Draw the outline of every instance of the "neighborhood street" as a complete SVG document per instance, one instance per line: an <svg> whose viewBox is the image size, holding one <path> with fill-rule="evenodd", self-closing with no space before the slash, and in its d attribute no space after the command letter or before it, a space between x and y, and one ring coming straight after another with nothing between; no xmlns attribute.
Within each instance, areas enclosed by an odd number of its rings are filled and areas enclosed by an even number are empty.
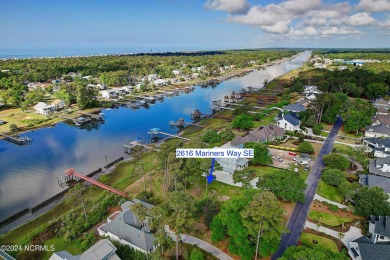
<svg viewBox="0 0 390 260"><path fill-rule="evenodd" d="M272 256L272 259L276 259L282 256L287 247L298 244L299 239L300 235L304 227L309 209L315 194L321 175L324 165L322 161L322 156L331 153L334 142L337 136L337 134L342 124L342 120L340 116L336 121L317 158L306 180L307 187L305 193L305 203L297 203L286 227L290 230L290 233L283 235L278 251Z"/></svg>

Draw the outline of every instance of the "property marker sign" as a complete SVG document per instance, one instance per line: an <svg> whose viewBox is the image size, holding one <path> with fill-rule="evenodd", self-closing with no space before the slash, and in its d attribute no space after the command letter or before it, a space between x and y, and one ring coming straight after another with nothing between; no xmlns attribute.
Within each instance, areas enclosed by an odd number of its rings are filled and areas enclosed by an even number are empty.
<svg viewBox="0 0 390 260"><path fill-rule="evenodd" d="M207 149L185 149L180 148L176 149L176 158L253 158L254 156L254 149L247 149L229 148Z"/></svg>

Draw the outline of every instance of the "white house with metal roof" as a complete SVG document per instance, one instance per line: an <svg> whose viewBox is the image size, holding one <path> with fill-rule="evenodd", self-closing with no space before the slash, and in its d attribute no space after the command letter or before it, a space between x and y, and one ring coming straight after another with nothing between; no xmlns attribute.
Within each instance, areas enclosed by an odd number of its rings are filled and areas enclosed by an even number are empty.
<svg viewBox="0 0 390 260"><path fill-rule="evenodd" d="M55 109L54 105L43 103L45 102L40 102L33 107L35 110L37 114L48 115L54 113Z"/></svg>

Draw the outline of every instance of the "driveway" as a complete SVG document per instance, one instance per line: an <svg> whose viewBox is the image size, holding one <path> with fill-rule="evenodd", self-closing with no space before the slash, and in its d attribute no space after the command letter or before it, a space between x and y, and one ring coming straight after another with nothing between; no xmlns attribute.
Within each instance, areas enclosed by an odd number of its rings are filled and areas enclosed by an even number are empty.
<svg viewBox="0 0 390 260"><path fill-rule="evenodd" d="M356 227L351 226L349 230L346 232L338 232L328 228L322 226L318 227L318 225L309 221L305 221L305 228L307 228L315 230L319 232L322 232L335 238L339 240L340 236L339 233L343 234L343 239L342 237L341 241L347 248L350 241L351 242L363 236L361 232L361 229Z"/></svg>
<svg viewBox="0 0 390 260"><path fill-rule="evenodd" d="M180 240L184 243L194 245L198 247L211 254L217 258L223 260L233 260L233 259L222 251L208 243L198 238L185 234L180 234ZM165 225L164 228L166 233L170 236L173 241L176 241L176 236L175 232L171 231L169 228L169 226Z"/></svg>

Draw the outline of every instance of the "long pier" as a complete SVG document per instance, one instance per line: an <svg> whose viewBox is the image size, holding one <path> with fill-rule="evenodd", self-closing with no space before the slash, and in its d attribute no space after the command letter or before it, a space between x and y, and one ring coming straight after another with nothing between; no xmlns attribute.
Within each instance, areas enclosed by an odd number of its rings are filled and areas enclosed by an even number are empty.
<svg viewBox="0 0 390 260"><path fill-rule="evenodd" d="M182 137L178 135L171 134L164 132L163 132L159 130L154 130L152 129L148 132L147 133L153 136L156 135L156 136L158 135L162 135L169 136L169 137L181 139L186 141L190 141L190 139L183 137Z"/></svg>
<svg viewBox="0 0 390 260"><path fill-rule="evenodd" d="M199 127L203 128L206 126L195 123L189 122L185 122L184 119L179 119L178 121L174 121L174 120L169 121L169 123L171 126L180 127L185 127L186 125Z"/></svg>
<svg viewBox="0 0 390 260"><path fill-rule="evenodd" d="M21 136L23 137L17 136L12 136L2 133L0 133L0 136L3 136L4 138L4 140L20 145L26 145L31 143L32 141L32 139L26 136Z"/></svg>
<svg viewBox="0 0 390 260"><path fill-rule="evenodd" d="M124 145L124 152L128 154L131 154L132 151L135 146L141 146L146 149L153 151L160 151L160 150L153 147L151 147L142 143L138 141L133 141L128 145Z"/></svg>

